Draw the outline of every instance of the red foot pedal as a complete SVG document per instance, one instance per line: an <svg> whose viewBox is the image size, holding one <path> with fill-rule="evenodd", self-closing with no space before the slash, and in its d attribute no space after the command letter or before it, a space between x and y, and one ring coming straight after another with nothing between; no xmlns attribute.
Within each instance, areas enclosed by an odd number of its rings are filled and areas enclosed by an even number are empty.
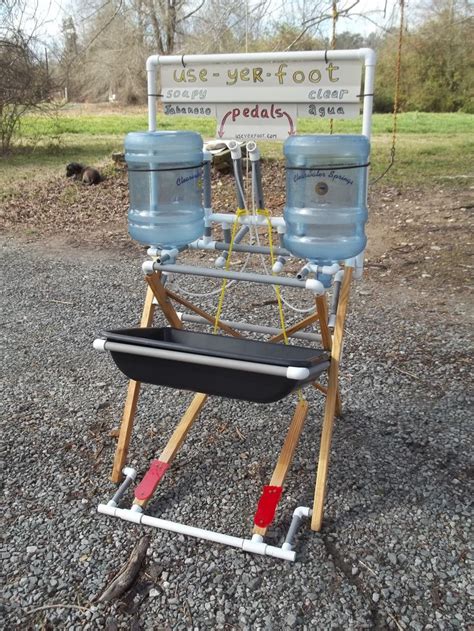
<svg viewBox="0 0 474 631"><path fill-rule="evenodd" d="M140 483L135 490L135 498L138 500L148 500L153 494L161 479L170 465L168 463L157 460L153 460L149 469Z"/></svg>
<svg viewBox="0 0 474 631"><path fill-rule="evenodd" d="M282 492L282 486L277 486L265 485L258 504L254 519L254 524L258 527L265 528L269 526L273 520Z"/></svg>

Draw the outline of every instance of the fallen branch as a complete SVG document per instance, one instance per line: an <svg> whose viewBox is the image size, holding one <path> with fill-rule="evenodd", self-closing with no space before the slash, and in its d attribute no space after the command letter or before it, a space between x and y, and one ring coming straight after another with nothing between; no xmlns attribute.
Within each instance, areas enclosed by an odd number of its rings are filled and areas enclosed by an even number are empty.
<svg viewBox="0 0 474 631"><path fill-rule="evenodd" d="M382 263L377 263L368 261L370 262L364 262L365 267L372 267L387 270L389 269L387 265Z"/></svg>
<svg viewBox="0 0 474 631"><path fill-rule="evenodd" d="M366 564L362 561L359 558L359 563L369 571L375 576L377 577L377 573Z"/></svg>
<svg viewBox="0 0 474 631"><path fill-rule="evenodd" d="M27 616L28 615L41 611L56 608L69 609L73 609L83 611L89 611L88 607L81 606L70 604L50 604L31 609L25 612Z"/></svg>
<svg viewBox="0 0 474 631"><path fill-rule="evenodd" d="M401 369L396 366L392 366L393 369L405 375L420 381L424 381L421 378L413 373Z"/></svg>
<svg viewBox="0 0 474 631"><path fill-rule="evenodd" d="M98 602L107 602L119 597L129 589L133 583L140 569L146 554L150 541L150 536L144 535L135 546L128 561L120 570L98 599Z"/></svg>
<svg viewBox="0 0 474 631"><path fill-rule="evenodd" d="M390 617L400 631L405 631L405 627L400 624L394 615L389 612L387 612L389 617Z"/></svg>

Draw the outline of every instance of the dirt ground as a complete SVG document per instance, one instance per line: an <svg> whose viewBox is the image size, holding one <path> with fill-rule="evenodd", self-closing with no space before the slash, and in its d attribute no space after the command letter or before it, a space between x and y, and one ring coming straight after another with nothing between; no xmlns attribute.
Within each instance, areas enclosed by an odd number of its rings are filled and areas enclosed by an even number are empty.
<svg viewBox="0 0 474 631"><path fill-rule="evenodd" d="M366 268L368 275L384 283L402 284L429 293L437 304L448 294L464 294L471 290L474 251L472 246L474 195L474 187L452 188L410 188L402 189L384 185L383 181L371 190L369 204L368 242ZM58 247L96 249L113 247L117 252L136 251L140 249L127 235L128 190L126 173L118 169L98 186L88 187L62 177L56 177L34 185L22 184L19 194L0 204L0 219L6 231L25 241L47 240ZM285 199L285 177L282 162L268 161L263 166L263 182L267 206L274 215L282 215ZM213 206L221 212L234 212L236 205L232 176L215 173L213 177Z"/></svg>

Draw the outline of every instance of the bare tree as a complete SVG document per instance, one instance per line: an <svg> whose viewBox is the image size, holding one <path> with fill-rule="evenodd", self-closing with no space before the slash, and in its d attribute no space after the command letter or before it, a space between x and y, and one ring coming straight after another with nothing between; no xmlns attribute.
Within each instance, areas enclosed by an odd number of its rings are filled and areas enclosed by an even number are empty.
<svg viewBox="0 0 474 631"><path fill-rule="evenodd" d="M14 134L25 114L42 106L49 98L53 88L48 69L47 57L42 57L38 51L38 42L35 36L36 23L30 23L31 28L27 33L23 29L25 10L25 2L21 0L5 0L0 7L0 149L3 154L10 150Z"/></svg>
<svg viewBox="0 0 474 631"><path fill-rule="evenodd" d="M247 0L207 0L206 10L201 12L191 23L186 42L186 51L204 53L220 53L261 49L265 31L264 24L268 15L270 0L257 0L251 3Z"/></svg>
<svg viewBox="0 0 474 631"><path fill-rule="evenodd" d="M194 19L206 0L76 0L75 17L66 19L63 31L63 53L61 57L62 81L69 86L69 93L73 98L99 100L115 97L122 102L135 103L145 99L145 60L151 53L170 54L177 51L183 44L186 34L187 25Z"/></svg>

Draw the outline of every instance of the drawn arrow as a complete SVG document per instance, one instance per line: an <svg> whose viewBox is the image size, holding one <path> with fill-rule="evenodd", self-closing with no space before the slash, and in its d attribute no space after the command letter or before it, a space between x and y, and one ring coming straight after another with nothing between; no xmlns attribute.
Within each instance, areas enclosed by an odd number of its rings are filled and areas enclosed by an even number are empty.
<svg viewBox="0 0 474 631"><path fill-rule="evenodd" d="M282 114L286 116L289 122L290 130L288 133L288 135L294 135L295 133L294 123L292 118L287 112L283 111Z"/></svg>
<svg viewBox="0 0 474 631"><path fill-rule="evenodd" d="M221 139L223 137L224 133L224 126L227 119L232 112L233 111L230 111L226 113L222 119L219 130L218 131L218 135Z"/></svg>

